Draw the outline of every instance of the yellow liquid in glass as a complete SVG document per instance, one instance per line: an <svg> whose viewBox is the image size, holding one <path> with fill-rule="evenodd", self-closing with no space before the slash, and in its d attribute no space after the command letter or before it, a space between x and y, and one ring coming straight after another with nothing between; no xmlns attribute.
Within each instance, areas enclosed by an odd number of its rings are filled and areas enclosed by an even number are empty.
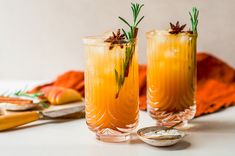
<svg viewBox="0 0 235 156"><path fill-rule="evenodd" d="M148 69L147 70L147 96L148 110L153 118L157 120L159 124L166 125L171 125L177 122L182 121L186 121L190 119L194 116L195 112L195 98L196 76L196 34L182 33L176 35L170 34L165 31L154 31L147 34L148 41L147 46Z"/></svg>
<svg viewBox="0 0 235 156"><path fill-rule="evenodd" d="M95 44L93 45L85 45L86 60L85 81L85 91L86 113L86 118L87 124L92 131L94 131L100 135L105 135L106 139L109 135L112 142L112 136L117 136L123 133L128 133L134 129L137 125L138 119L138 109L139 111L138 102L138 69L137 50L134 54L130 65L128 77L125 78L124 84L120 90L118 98L115 97L117 92L118 88L115 75L115 68L120 74L122 67L123 61L125 57L125 51L126 45L122 49L119 45L110 50L108 44Z"/></svg>

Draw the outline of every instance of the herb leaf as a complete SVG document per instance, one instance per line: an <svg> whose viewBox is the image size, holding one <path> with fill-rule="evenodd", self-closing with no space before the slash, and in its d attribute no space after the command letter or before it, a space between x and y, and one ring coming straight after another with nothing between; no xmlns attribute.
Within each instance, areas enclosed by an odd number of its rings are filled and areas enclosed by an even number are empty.
<svg viewBox="0 0 235 156"><path fill-rule="evenodd" d="M193 7L192 10L192 12L189 12L191 23L192 27L192 31L196 33L197 32L198 20L199 10L195 7Z"/></svg>
<svg viewBox="0 0 235 156"><path fill-rule="evenodd" d="M128 41L128 36L125 30L122 28L122 31Z"/></svg>
<svg viewBox="0 0 235 156"><path fill-rule="evenodd" d="M11 95L21 97L26 97L30 98L34 100L38 100L40 105L41 105L45 108L48 108L49 106L47 99L45 98L43 93L39 92L35 93L27 93L27 91L23 90L19 90L17 91Z"/></svg>
<svg viewBox="0 0 235 156"><path fill-rule="evenodd" d="M130 28L131 26L126 20L119 16L118 18L128 25Z"/></svg>
<svg viewBox="0 0 235 156"><path fill-rule="evenodd" d="M131 3L131 6L133 18L133 23L132 25L128 23L125 19L119 16L118 18L126 24L130 29L131 30L127 33L128 35L128 36L127 40L130 41L134 40L137 35L136 33L135 35L135 29L139 29L137 27L139 23L143 20L144 16L142 16L138 21L138 17L141 10L144 5L145 4L141 4L141 5L137 3Z"/></svg>
<svg viewBox="0 0 235 156"><path fill-rule="evenodd" d="M123 62L120 68L119 74L115 68L115 76L116 82L118 85L118 90L116 94L115 98L118 98L119 93L125 81L125 78L128 77L129 70L131 63L135 50L135 41L137 36L138 30L137 25L143 20L144 16L138 19L139 14L141 10L141 8L145 5L141 4L141 5L137 3L131 3L131 7L133 18L133 23L132 25L128 23L125 19L119 16L118 18L126 24L130 29L129 31L125 31L123 28L122 31L126 38L128 42L128 44L126 44L125 55Z"/></svg>
<svg viewBox="0 0 235 156"><path fill-rule="evenodd" d="M32 93L34 94L27 93L24 91L20 90L14 93L15 96L20 96L32 98L37 98L44 95L42 94L44 93L37 92L39 93Z"/></svg>
<svg viewBox="0 0 235 156"><path fill-rule="evenodd" d="M143 20L144 16L142 16L137 23L136 25L137 27L139 23Z"/></svg>

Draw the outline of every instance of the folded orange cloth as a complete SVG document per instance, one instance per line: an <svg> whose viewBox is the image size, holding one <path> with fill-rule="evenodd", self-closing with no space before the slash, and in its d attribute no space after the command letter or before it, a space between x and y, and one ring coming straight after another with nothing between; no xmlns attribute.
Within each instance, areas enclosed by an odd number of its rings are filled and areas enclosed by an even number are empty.
<svg viewBox="0 0 235 156"><path fill-rule="evenodd" d="M213 56L205 53L199 53L197 56L197 109L196 116L199 116L205 114L212 113L219 110L219 109L227 107L235 104L235 70L224 62Z"/></svg>
<svg viewBox="0 0 235 156"><path fill-rule="evenodd" d="M196 116L200 116L206 114L215 112L222 108L230 106L235 104L235 70L222 61L211 55L204 53L198 53L197 56L197 109ZM36 92L47 86L57 86L75 89L80 92L84 97L84 73L77 71L69 71L58 77L54 82L42 85L37 87L32 90L32 92ZM146 110L146 69L147 71L146 65L139 65L139 93L140 97L139 102L141 110Z"/></svg>
<svg viewBox="0 0 235 156"><path fill-rule="evenodd" d="M79 71L68 71L62 75L58 76L58 78L53 82L42 85L36 87L31 91L32 93L37 92L44 88L48 86L55 86L69 88L74 89L81 93L84 97L84 73Z"/></svg>

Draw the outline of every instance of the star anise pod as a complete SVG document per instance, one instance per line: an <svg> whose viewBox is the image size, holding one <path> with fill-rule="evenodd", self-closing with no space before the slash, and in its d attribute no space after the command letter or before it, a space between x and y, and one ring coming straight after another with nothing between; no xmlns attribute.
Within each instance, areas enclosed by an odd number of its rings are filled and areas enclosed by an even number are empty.
<svg viewBox="0 0 235 156"><path fill-rule="evenodd" d="M168 32L172 34L177 34L183 32L184 27L185 29L186 24L185 24L181 26L180 25L178 20L175 25L171 23L170 24L171 30Z"/></svg>
<svg viewBox="0 0 235 156"><path fill-rule="evenodd" d="M193 34L193 32L190 28L187 32L186 30L187 33L192 34Z"/></svg>
<svg viewBox="0 0 235 156"><path fill-rule="evenodd" d="M118 29L116 35L113 31L112 34L112 36L111 36L104 41L106 42L110 42L111 43L109 49L111 50L114 46L114 44L120 45L121 48L123 48L123 43L126 43L125 36L124 34L121 34L120 29Z"/></svg>

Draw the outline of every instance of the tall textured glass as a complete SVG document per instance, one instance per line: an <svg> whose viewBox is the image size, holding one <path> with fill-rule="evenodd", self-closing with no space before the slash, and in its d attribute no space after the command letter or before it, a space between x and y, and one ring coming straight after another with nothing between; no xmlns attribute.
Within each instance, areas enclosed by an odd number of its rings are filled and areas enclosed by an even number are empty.
<svg viewBox="0 0 235 156"><path fill-rule="evenodd" d="M105 42L103 37L90 37L84 39L86 60L85 81L85 91L86 113L86 118L87 124L90 129L96 133L97 139L110 142L115 142L124 141L129 139L129 135L132 130L136 128L138 121L138 69L137 50L135 44L131 43L115 44L111 46L110 43ZM133 56L129 64L129 71L127 74L123 69L125 60L127 56L127 50L133 49ZM123 75L123 84L120 88L120 79L117 78L122 75Z"/></svg>
<svg viewBox="0 0 235 156"><path fill-rule="evenodd" d="M196 103L195 97L196 81L196 46L197 34L185 32L177 34L171 34L167 31L159 31L155 30L147 33L147 60L148 64L147 75L147 97L148 111L152 118L156 119L159 125L170 126L179 122L182 121L186 124L188 120L192 119L195 115Z"/></svg>

